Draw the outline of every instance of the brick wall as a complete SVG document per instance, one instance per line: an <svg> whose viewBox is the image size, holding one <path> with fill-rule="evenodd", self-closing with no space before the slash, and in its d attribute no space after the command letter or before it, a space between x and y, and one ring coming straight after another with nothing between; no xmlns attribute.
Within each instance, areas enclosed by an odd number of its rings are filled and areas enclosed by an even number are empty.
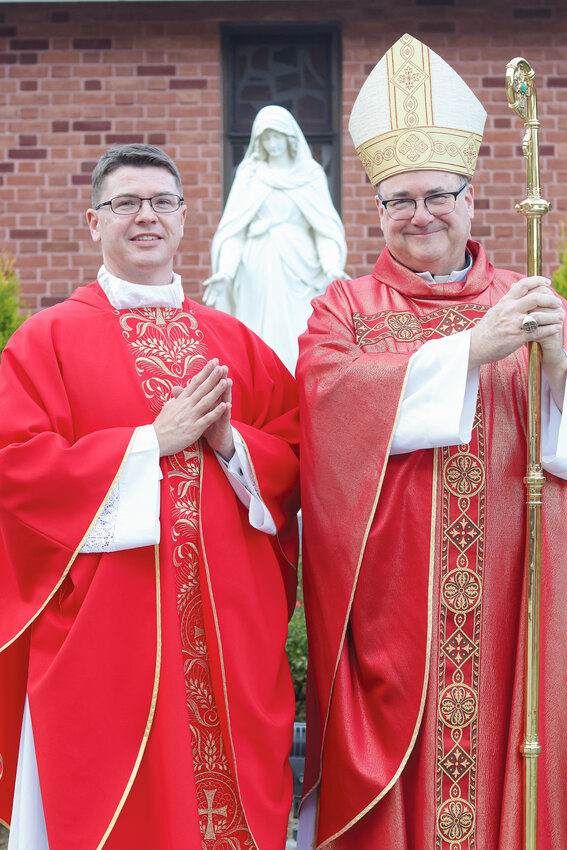
<svg viewBox="0 0 567 850"><path fill-rule="evenodd" d="M448 0L417 0L399 3L385 15L377 4L363 4L343 23L343 97L344 131L347 132L348 115L362 82L384 50L405 31L421 39L453 66L473 89L488 112L485 134L474 179L476 198L472 235L483 242L494 264L524 271L526 267L526 219L514 211L514 205L525 197L525 162L521 149L523 122L508 108L504 84L506 65L514 57L523 56L535 69L540 123L540 162L542 194L554 207L543 221L543 271L549 275L557 266L557 250L561 243L561 221L567 221L567 8L562 2L470 2L465 4ZM357 269L370 265L381 242L373 205L367 202L368 188L355 160L350 155L345 135L343 217L349 236L349 264Z"/></svg>
<svg viewBox="0 0 567 850"><path fill-rule="evenodd" d="M563 0L496 3L450 0L349 1L291 2L3 3L0 9L0 251L15 257L26 301L34 309L52 304L95 276L100 260L98 247L91 243L84 216L90 197L90 171L101 153L112 144L138 140L163 146L179 165L190 212L177 266L189 294L199 297L200 282L210 274L209 245L222 212L220 22L339 21L343 28L343 213L349 250L347 269L353 277L369 271L382 245L372 191L352 147L347 127L349 110L366 75L390 44L406 31L424 40L462 75L483 102L489 115L475 182L477 203L473 235L483 241L495 264L525 270L525 220L512 209L525 195L525 166L521 153L522 123L507 107L504 83L506 62L522 54L536 70L541 131L542 192L555 208L543 221L544 271L554 270L563 221L567 220L567 10Z"/></svg>

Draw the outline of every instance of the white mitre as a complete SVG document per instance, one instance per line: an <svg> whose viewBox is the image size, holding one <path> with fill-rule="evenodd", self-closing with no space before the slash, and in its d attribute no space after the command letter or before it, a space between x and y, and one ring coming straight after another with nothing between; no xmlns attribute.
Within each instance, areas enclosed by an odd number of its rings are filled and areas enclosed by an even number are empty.
<svg viewBox="0 0 567 850"><path fill-rule="evenodd" d="M470 178L474 172L487 114L476 96L462 79L444 60L415 38L406 33L388 50L369 75L359 93L352 110L349 127L353 142L370 180L374 185L392 175L412 170L440 170L462 174Z"/></svg>

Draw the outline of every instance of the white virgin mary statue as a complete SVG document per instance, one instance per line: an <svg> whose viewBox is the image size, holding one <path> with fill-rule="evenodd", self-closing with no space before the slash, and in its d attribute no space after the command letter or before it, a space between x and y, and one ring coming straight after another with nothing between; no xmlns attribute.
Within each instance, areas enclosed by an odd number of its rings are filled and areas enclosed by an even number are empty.
<svg viewBox="0 0 567 850"><path fill-rule="evenodd" d="M282 107L270 105L259 111L253 123L250 142L244 158L237 170L224 212L213 240L211 254L213 275L205 281L205 303L232 314L242 321L272 347L293 374L298 354L297 338L306 328L311 309L310 300L323 292L332 280L345 277L346 246L343 225L332 203L325 172L313 158L301 129L290 113Z"/></svg>

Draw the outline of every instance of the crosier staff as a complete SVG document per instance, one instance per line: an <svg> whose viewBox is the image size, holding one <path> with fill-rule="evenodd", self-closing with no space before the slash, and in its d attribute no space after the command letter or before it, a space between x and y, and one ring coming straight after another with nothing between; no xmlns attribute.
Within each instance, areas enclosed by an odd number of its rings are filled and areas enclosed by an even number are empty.
<svg viewBox="0 0 567 850"><path fill-rule="evenodd" d="M541 408L540 397L541 375L541 348L537 342L528 342L528 437L527 470L524 480L527 491L526 557L527 605L525 700L524 713L524 739L520 748L524 761L524 793L523 797L524 837L524 850L537 850L537 809L538 759L541 749L538 738L539 680L539 638L542 496L544 480L541 461ZM550 210L550 204L542 199L539 183L539 123L537 115L537 100L534 82L535 72L524 58L516 58L508 63L506 70L506 91L510 106L525 122L525 133L522 148L526 163L527 188L525 200L516 205L516 210L527 217L527 242L528 276L541 275L541 217Z"/></svg>

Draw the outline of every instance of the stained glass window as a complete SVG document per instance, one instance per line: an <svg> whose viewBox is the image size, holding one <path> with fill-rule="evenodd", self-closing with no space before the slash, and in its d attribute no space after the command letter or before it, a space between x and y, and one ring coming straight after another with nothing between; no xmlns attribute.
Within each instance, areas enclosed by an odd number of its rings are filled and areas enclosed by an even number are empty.
<svg viewBox="0 0 567 850"><path fill-rule="evenodd" d="M289 110L298 122L311 148L314 158L324 166L335 206L340 210L340 128L340 27L334 24L300 25L281 24L277 26L223 25L224 131L224 194L226 198L234 177L234 173L246 150L254 117L263 106L277 104Z"/></svg>

